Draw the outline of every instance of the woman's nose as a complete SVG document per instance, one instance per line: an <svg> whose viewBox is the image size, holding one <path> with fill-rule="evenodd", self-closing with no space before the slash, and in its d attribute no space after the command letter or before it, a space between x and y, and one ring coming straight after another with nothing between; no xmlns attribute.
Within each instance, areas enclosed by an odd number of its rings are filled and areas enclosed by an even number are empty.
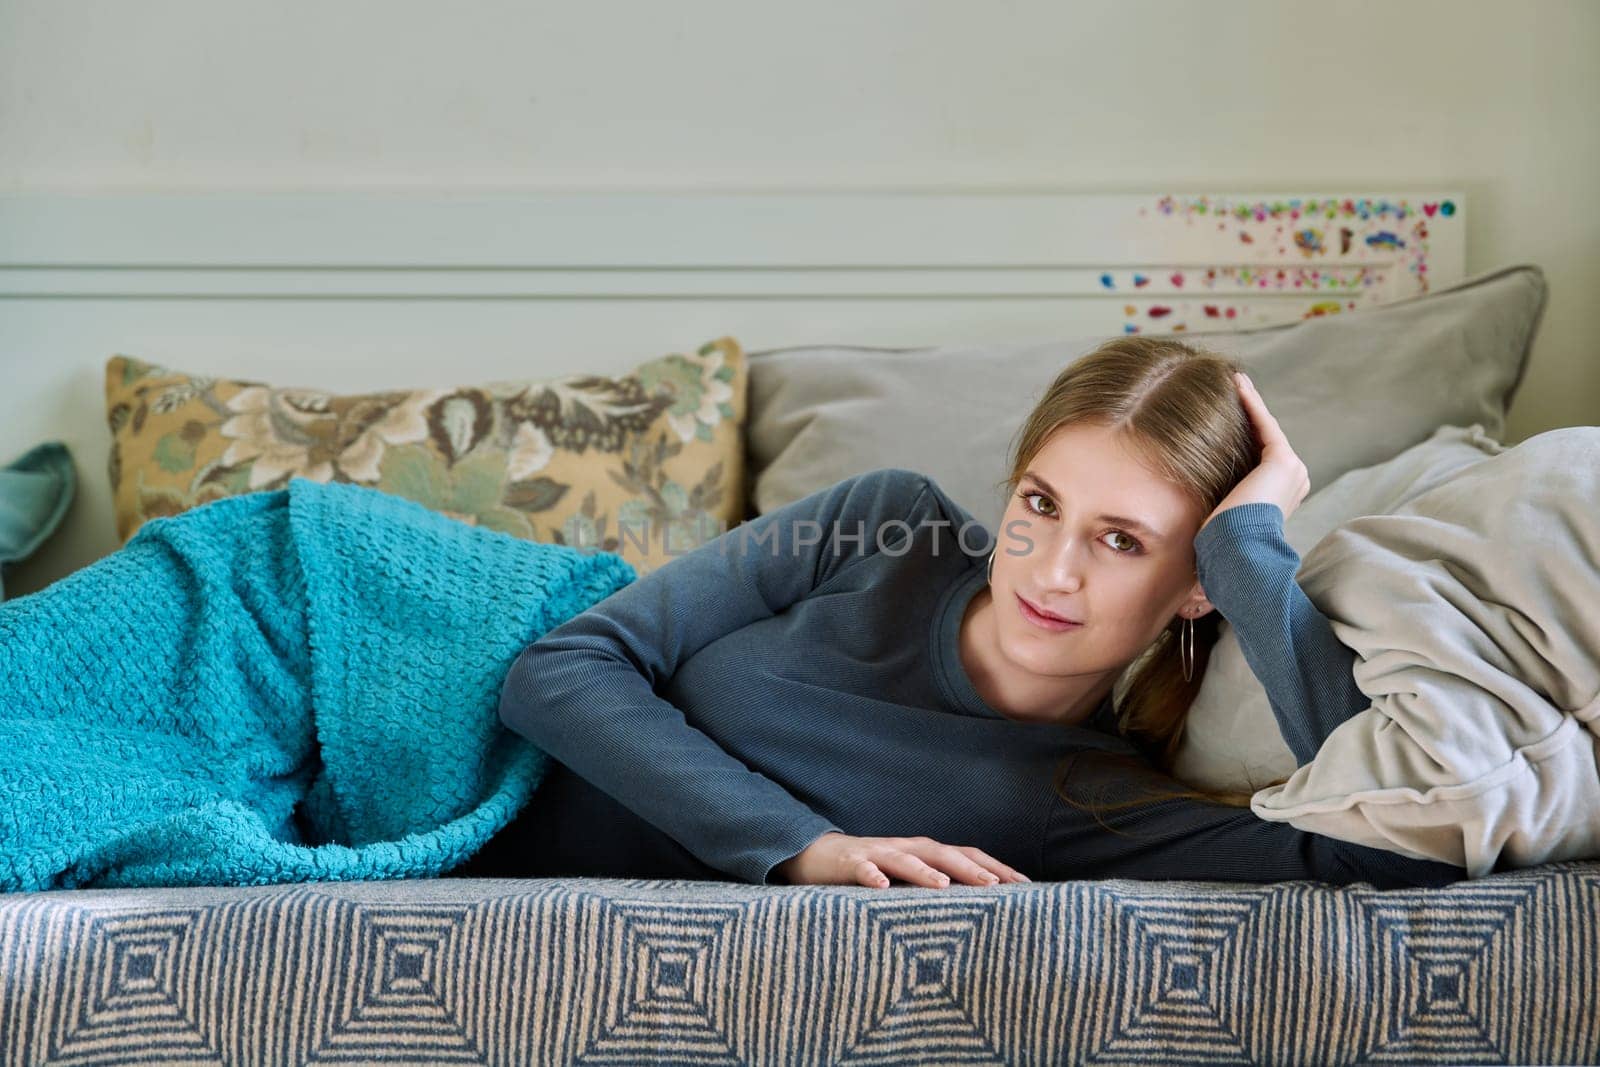
<svg viewBox="0 0 1600 1067"><path fill-rule="evenodd" d="M1045 574L1053 588L1069 591L1075 590L1081 585L1087 562L1086 542L1082 539L1064 537L1048 547Z"/></svg>

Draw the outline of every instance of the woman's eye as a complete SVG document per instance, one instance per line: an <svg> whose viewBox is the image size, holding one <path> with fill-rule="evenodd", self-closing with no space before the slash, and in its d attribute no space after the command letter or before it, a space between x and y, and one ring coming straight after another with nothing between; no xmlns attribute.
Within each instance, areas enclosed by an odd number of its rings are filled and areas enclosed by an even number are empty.
<svg viewBox="0 0 1600 1067"><path fill-rule="evenodd" d="M1025 492L1020 494L1030 509L1042 515L1047 515L1050 513L1040 509L1037 505L1033 504L1032 500L1036 498L1045 501L1053 510L1054 504L1041 494L1034 492Z"/></svg>
<svg viewBox="0 0 1600 1067"><path fill-rule="evenodd" d="M1129 543L1129 547L1115 550L1126 554L1135 554L1141 547L1137 540L1119 531L1113 531L1109 536L1127 539Z"/></svg>

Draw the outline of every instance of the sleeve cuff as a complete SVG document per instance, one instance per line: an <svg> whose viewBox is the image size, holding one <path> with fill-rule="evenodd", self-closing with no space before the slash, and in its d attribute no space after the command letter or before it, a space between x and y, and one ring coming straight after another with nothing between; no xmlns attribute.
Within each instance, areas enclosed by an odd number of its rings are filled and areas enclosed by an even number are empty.
<svg viewBox="0 0 1600 1067"><path fill-rule="evenodd" d="M1236 586L1240 597L1256 596L1263 585L1271 586L1277 580L1268 578L1280 565L1290 569L1291 575L1298 567L1298 556L1283 535L1283 513L1274 503L1254 502L1230 508L1216 515L1194 538L1196 574L1203 586L1212 585L1206 589L1207 597L1228 616L1226 600L1236 599L1231 589Z"/></svg>
<svg viewBox="0 0 1600 1067"><path fill-rule="evenodd" d="M1265 502L1252 502L1233 506L1219 513L1203 528L1197 533L1195 540L1197 545L1203 540L1212 540L1224 530L1233 530L1261 526L1268 526L1281 531L1286 520L1282 511L1276 504Z"/></svg>
<svg viewBox="0 0 1600 1067"><path fill-rule="evenodd" d="M795 856L827 832L845 832L821 817L817 816L797 823L790 832L774 843L770 849L760 854L759 863L763 865L753 880L757 884L787 884L776 880L775 866Z"/></svg>

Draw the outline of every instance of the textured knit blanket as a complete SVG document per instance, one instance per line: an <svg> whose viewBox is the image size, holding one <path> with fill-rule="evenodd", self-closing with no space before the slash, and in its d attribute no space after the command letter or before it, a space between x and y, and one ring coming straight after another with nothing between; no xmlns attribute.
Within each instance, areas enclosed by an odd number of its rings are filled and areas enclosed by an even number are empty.
<svg viewBox="0 0 1600 1067"><path fill-rule="evenodd" d="M148 521L123 548L33 594L0 604L0 887L8 891L88 887L263 884L292 881L434 877L468 859L527 802L549 763L546 755L499 723L496 705L504 678L521 649L547 630L629 583L637 575L620 556L534 542L474 527L376 489L296 478L286 488L219 500L176 516Z"/></svg>

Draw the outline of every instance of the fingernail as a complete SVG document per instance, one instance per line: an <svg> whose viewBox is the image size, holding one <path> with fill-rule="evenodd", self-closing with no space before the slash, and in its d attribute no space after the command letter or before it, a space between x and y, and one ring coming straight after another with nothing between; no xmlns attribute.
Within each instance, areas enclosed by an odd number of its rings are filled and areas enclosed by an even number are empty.
<svg viewBox="0 0 1600 1067"><path fill-rule="evenodd" d="M998 877L991 873L985 876L986 883L991 884L996 884L998 881Z"/></svg>

